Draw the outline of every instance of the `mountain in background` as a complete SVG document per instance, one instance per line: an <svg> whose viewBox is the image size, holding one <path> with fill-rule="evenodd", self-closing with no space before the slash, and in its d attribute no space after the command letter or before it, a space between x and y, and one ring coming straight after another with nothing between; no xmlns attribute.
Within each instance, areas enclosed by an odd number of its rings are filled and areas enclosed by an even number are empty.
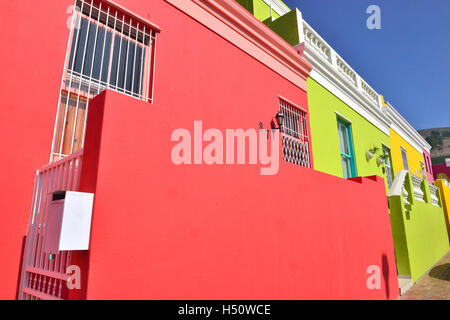
<svg viewBox="0 0 450 320"><path fill-rule="evenodd" d="M446 127L442 128L435 128L419 130L418 132L421 134L432 147L431 154L431 159L433 164L437 164L444 163L446 157L450 157L450 127Z"/></svg>

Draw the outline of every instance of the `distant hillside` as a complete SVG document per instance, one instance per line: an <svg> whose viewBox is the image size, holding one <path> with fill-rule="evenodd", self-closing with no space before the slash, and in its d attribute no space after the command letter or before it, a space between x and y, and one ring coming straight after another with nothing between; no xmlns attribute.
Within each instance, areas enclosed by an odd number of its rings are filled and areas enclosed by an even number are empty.
<svg viewBox="0 0 450 320"><path fill-rule="evenodd" d="M446 157L450 157L450 127L445 127L443 128L436 128L419 130L418 132L421 134L432 147L431 153L432 163L434 164L443 163Z"/></svg>

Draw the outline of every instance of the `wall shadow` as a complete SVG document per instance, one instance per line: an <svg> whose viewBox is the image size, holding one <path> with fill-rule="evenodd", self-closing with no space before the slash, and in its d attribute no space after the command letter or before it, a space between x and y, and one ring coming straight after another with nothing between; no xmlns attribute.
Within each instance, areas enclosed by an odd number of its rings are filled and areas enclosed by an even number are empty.
<svg viewBox="0 0 450 320"><path fill-rule="evenodd" d="M16 292L15 299L18 300L23 297L19 297L19 295L21 283L22 277L21 279L22 274L22 270L24 262L24 252L26 244L26 236L23 236L22 241L20 261L18 274L17 281Z"/></svg>
<svg viewBox="0 0 450 320"><path fill-rule="evenodd" d="M389 283L389 266L386 254L383 254L382 257L382 271L385 284L386 299L387 298L388 300L390 296Z"/></svg>
<svg viewBox="0 0 450 320"><path fill-rule="evenodd" d="M450 283L450 263L446 263L435 267L429 272L429 276L433 278L442 280L449 281Z"/></svg>

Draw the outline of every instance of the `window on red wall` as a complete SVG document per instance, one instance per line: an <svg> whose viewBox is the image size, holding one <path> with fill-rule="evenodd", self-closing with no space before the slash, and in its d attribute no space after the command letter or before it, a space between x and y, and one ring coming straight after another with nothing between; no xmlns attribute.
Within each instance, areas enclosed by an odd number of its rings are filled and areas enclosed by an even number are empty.
<svg viewBox="0 0 450 320"><path fill-rule="evenodd" d="M67 77L66 83L71 81L81 86L88 95L88 86L94 93L106 88L127 94L146 101L152 101L151 72L154 57L155 41L157 32L149 25L137 20L126 13L114 8L104 1L78 0L74 15L75 21L75 29L71 37L69 46L70 50L70 55L66 65Z"/></svg>
<svg viewBox="0 0 450 320"><path fill-rule="evenodd" d="M72 19L72 26L69 38L64 69L63 79L53 141L52 158L59 158L74 152L83 147L85 127L90 99L106 89L113 90L143 101L153 102L153 83L156 42L158 30L149 23L102 0L77 0Z"/></svg>
<svg viewBox="0 0 450 320"><path fill-rule="evenodd" d="M282 136L282 142L283 160L306 167L310 168L310 160L308 140L308 134L306 112L290 103L284 100L280 99L279 104L279 111L283 114L284 118L283 124L281 128Z"/></svg>

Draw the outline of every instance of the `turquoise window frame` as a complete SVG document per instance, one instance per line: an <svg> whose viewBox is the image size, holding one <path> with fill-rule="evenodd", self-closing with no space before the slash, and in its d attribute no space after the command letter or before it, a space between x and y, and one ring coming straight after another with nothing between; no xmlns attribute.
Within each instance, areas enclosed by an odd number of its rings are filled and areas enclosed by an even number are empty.
<svg viewBox="0 0 450 320"><path fill-rule="evenodd" d="M338 117L337 119L340 151L340 155L343 173L344 178L351 178L357 176L357 170L355 157L354 150L353 139L351 127L351 123L348 122ZM350 171L348 177L345 176L345 173L343 157L345 157L349 162L349 167ZM344 152L343 147L341 144L341 138L343 142L347 144L347 148L350 152L348 154ZM345 128L345 132L347 139L345 139L341 132L341 128L340 125Z"/></svg>

